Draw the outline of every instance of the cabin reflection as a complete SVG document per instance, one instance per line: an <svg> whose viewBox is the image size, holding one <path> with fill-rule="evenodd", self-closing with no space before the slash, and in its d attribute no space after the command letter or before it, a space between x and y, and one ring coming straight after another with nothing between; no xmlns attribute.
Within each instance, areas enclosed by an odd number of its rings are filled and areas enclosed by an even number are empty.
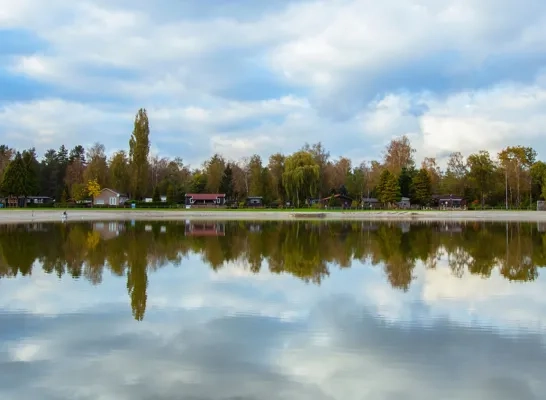
<svg viewBox="0 0 546 400"><path fill-rule="evenodd" d="M225 236L225 224L217 222L209 221L187 221L185 229L185 236Z"/></svg>
<svg viewBox="0 0 546 400"><path fill-rule="evenodd" d="M107 240L112 239L118 237L120 233L124 232L126 228L124 222L111 221L109 222L97 222L93 223L93 231L97 232L103 240Z"/></svg>

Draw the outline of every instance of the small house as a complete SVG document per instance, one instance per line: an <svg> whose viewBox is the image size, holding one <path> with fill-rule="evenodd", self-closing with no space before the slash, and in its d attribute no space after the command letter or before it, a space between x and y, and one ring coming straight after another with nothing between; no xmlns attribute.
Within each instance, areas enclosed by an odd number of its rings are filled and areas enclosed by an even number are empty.
<svg viewBox="0 0 546 400"><path fill-rule="evenodd" d="M120 193L114 190L107 188L101 190L100 194L94 197L93 202L94 205L120 206L124 204L128 200L128 196Z"/></svg>
<svg viewBox="0 0 546 400"><path fill-rule="evenodd" d="M342 194L337 194L321 199L321 203L326 206L339 207L346 208L350 208L352 204L352 198Z"/></svg>
<svg viewBox="0 0 546 400"><path fill-rule="evenodd" d="M34 205L41 204L39 205L46 204L50 204L54 203L54 199L52 197L46 196L28 196L27 195L26 200L27 205Z"/></svg>
<svg viewBox="0 0 546 400"><path fill-rule="evenodd" d="M408 209L411 207L411 203L410 198L406 197L402 197L400 201L398 203L397 201L397 206L401 209Z"/></svg>
<svg viewBox="0 0 546 400"><path fill-rule="evenodd" d="M378 199L376 198L365 197L363 198L362 199L362 208L365 209L376 209L380 208L381 205Z"/></svg>
<svg viewBox="0 0 546 400"><path fill-rule="evenodd" d="M460 208L465 205L465 201L463 197L454 195L433 195L432 200L433 206L444 208Z"/></svg>
<svg viewBox="0 0 546 400"><path fill-rule="evenodd" d="M259 196L250 196L246 198L245 205L248 207L263 207L263 197Z"/></svg>
<svg viewBox="0 0 546 400"><path fill-rule="evenodd" d="M225 194L201 194L187 193L185 196L185 205L190 207L193 206L202 206L200 207L207 206L211 207L217 206L215 207L224 206L226 198Z"/></svg>

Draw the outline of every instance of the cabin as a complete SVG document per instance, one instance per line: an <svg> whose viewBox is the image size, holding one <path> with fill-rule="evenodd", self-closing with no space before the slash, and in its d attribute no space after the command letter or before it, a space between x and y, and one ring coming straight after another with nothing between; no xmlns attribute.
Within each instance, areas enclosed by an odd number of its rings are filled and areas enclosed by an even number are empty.
<svg viewBox="0 0 546 400"><path fill-rule="evenodd" d="M114 190L107 188L101 190L100 194L94 197L93 201L93 205L121 206L128 200L128 196L120 193Z"/></svg>
<svg viewBox="0 0 546 400"><path fill-rule="evenodd" d="M185 205L188 207L219 207L225 205L226 195L224 194L201 194L187 193L185 196Z"/></svg>
<svg viewBox="0 0 546 400"><path fill-rule="evenodd" d="M362 208L365 209L379 209L381 206L381 204L377 198L364 197L363 199L362 197Z"/></svg>
<svg viewBox="0 0 546 400"><path fill-rule="evenodd" d="M55 200L51 197L47 196L27 196L26 199L26 204L30 206L33 205L42 205L53 204Z"/></svg>
<svg viewBox="0 0 546 400"><path fill-rule="evenodd" d="M336 194L325 198L321 199L321 203L325 206L338 207L346 208L350 208L352 204L353 199L345 195L341 194Z"/></svg>
<svg viewBox="0 0 546 400"><path fill-rule="evenodd" d="M460 208L465 207L466 203L463 197L454 195L432 195L432 204L434 207L445 208Z"/></svg>
<svg viewBox="0 0 546 400"><path fill-rule="evenodd" d="M246 198L245 205L248 207L263 207L264 205L263 201L263 197L259 196L250 196Z"/></svg>
<svg viewBox="0 0 546 400"><path fill-rule="evenodd" d="M397 206L401 209L407 209L411 208L411 203L410 198L406 197L402 197L400 201L398 203L397 201Z"/></svg>

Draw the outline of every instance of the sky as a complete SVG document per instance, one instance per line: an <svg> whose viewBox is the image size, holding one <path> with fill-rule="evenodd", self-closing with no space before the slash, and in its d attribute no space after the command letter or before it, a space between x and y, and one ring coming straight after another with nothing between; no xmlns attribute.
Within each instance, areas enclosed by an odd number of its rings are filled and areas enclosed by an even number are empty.
<svg viewBox="0 0 546 400"><path fill-rule="evenodd" d="M233 160L256 153L265 158L275 152L291 153L306 143L322 142L334 158L345 156L356 162L380 158L386 143L406 133L417 150L416 157L437 157L441 163L451 151L460 151L465 155L484 149L494 154L508 145L532 146L546 158L543 128L546 124L546 3L542 0L387 0L277 0L273 2L249 0L165 0L157 2L130 0L0 0L0 141L16 148L35 146L39 153L51 148L102 141L110 152L127 148L135 114L140 107L148 109L153 154L169 157L179 156L196 167L216 151Z"/></svg>
<svg viewBox="0 0 546 400"><path fill-rule="evenodd" d="M31 276L2 280L0 295L0 398L41 399L121 400L186 398L191 399L363 399L393 400L401 398L420 400L480 398L486 400L539 399L546 389L543 372L546 361L546 303L543 296L546 282L540 276L537 281L521 284L507 281L495 271L489 280L466 273L459 279L450 272L445 255L434 270L418 265L414 271L415 278L407 293L391 288L382 267L354 261L351 268L332 267L320 286L308 284L288 274L270 274L265 264L260 274L254 274L239 263L228 264L216 272L203 263L199 254L192 254L177 267L170 265L149 274L147 309L143 322L133 320L124 277L115 277L105 272L102 284L93 287L88 281L44 274L37 262Z"/></svg>

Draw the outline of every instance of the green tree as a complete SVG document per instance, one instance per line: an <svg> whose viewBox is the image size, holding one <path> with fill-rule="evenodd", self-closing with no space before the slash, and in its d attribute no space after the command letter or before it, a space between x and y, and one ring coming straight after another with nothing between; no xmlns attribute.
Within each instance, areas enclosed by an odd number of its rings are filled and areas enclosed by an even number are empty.
<svg viewBox="0 0 546 400"><path fill-rule="evenodd" d="M14 195L18 196L25 195L26 189L26 173L24 164L22 156L20 152L17 152L14 158L7 166L5 170L3 178L2 185L3 192L10 195Z"/></svg>
<svg viewBox="0 0 546 400"><path fill-rule="evenodd" d="M286 158L285 169L283 176L283 183L288 197L294 205L299 207L300 201L304 201L307 197L311 197L315 194L319 180L319 166L314 159L312 154L306 151L299 151Z"/></svg>
<svg viewBox="0 0 546 400"><path fill-rule="evenodd" d="M88 195L87 185L83 183L76 183L71 186L71 197L75 200L73 201L79 202L83 201Z"/></svg>
<svg viewBox="0 0 546 400"><path fill-rule="evenodd" d="M495 171L495 166L492 160L491 160L489 152L485 151L479 151L481 152L469 156L467 160L469 171L469 176L473 183L474 188L480 193L481 203L482 210L484 208L485 200L485 195L490 191L493 186L493 182L492 178Z"/></svg>
<svg viewBox="0 0 546 400"><path fill-rule="evenodd" d="M108 186L108 170L107 157L105 153L105 146L97 141L88 151L87 154L88 163L84 173L84 181L96 180L101 187L105 187Z"/></svg>
<svg viewBox="0 0 546 400"><path fill-rule="evenodd" d="M225 168L222 178L222 181L220 187L220 193L226 194L225 195L228 200L232 200L234 194L233 185L233 172L232 168L231 163L228 163Z"/></svg>
<svg viewBox="0 0 546 400"><path fill-rule="evenodd" d="M207 185L207 175L204 173L198 170L197 170L193 172L192 177L190 184L190 189L191 193L204 193L206 189Z"/></svg>
<svg viewBox="0 0 546 400"><path fill-rule="evenodd" d="M171 184L169 184L167 190L166 196L166 200L168 204L172 204L176 203L175 197L175 193L174 186Z"/></svg>
<svg viewBox="0 0 546 400"><path fill-rule="evenodd" d="M400 190L399 183L397 178L392 172L386 169L380 174L379 183L376 189L378 193L378 197L379 201L385 204L389 205L395 202L399 198L400 194Z"/></svg>
<svg viewBox="0 0 546 400"><path fill-rule="evenodd" d="M117 191L123 193L127 194L130 190L130 184L129 161L126 152L122 150L114 153L110 159L109 164L109 181L112 188Z"/></svg>
<svg viewBox="0 0 546 400"><path fill-rule="evenodd" d="M279 153L277 153L270 156L269 159L268 166L272 196L276 200L284 204L285 190L283 183L283 176L285 164L285 156Z"/></svg>
<svg viewBox="0 0 546 400"><path fill-rule="evenodd" d="M432 184L430 176L426 169L422 168L417 173L413 180L413 198L415 202L422 206L430 204L432 197Z"/></svg>
<svg viewBox="0 0 546 400"><path fill-rule="evenodd" d="M160 202L161 200L160 194L158 186L157 185L154 189L152 199L153 202Z"/></svg>
<svg viewBox="0 0 546 400"><path fill-rule="evenodd" d="M262 161L260 155L253 155L249 161L249 196L264 196L265 186L263 171Z"/></svg>
<svg viewBox="0 0 546 400"><path fill-rule="evenodd" d="M222 184L223 177L225 170L226 164L224 158L218 154L214 154L210 160L205 163L205 168L204 168L207 178L207 183L206 187L209 193L218 193Z"/></svg>
<svg viewBox="0 0 546 400"><path fill-rule="evenodd" d="M31 147L31 149L23 151L22 156L25 172L25 189L24 196L32 195L36 195L39 189L38 173L39 165L38 161L36 160L36 156L35 149Z"/></svg>
<svg viewBox="0 0 546 400"><path fill-rule="evenodd" d="M131 177L131 188L133 197L139 199L145 195L147 188L149 164L148 159L150 146L149 133L150 133L148 117L145 109L141 108L137 113L135 118L133 131L129 143L130 149L129 154L129 158Z"/></svg>
<svg viewBox="0 0 546 400"><path fill-rule="evenodd" d="M399 178L399 183L401 196L406 197L410 197L411 193L413 176L415 175L413 169L409 169L405 167L402 167L401 172Z"/></svg>

